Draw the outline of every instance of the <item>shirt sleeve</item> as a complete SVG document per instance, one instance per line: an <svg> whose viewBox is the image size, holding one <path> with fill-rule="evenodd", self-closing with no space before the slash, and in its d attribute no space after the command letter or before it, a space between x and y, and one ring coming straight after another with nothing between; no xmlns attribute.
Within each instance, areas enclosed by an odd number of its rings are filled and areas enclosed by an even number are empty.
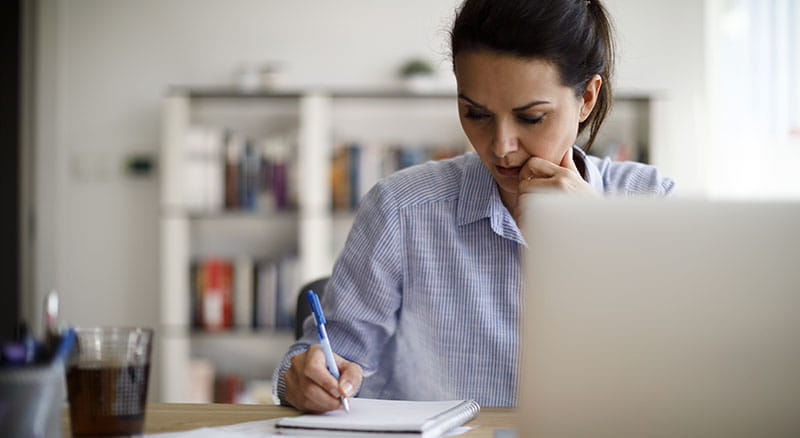
<svg viewBox="0 0 800 438"><path fill-rule="evenodd" d="M348 360L359 364L364 370L366 379L376 369L382 348L395 332L401 301L402 279L402 233L399 209L393 200L390 184L383 180L371 189L362 200L342 253L335 264L331 276L321 300L327 322L326 326L333 351ZM289 350L275 371L273 377L273 394L282 404L286 404L284 374L290 367L292 357L318 341L313 319L309 317L304 324L304 335Z"/></svg>
<svg viewBox="0 0 800 438"><path fill-rule="evenodd" d="M670 178L664 176L653 166L630 161L622 162L613 162L608 157L596 164L601 175L605 192L626 195L636 195L640 194L667 197L671 196L675 187L675 182Z"/></svg>

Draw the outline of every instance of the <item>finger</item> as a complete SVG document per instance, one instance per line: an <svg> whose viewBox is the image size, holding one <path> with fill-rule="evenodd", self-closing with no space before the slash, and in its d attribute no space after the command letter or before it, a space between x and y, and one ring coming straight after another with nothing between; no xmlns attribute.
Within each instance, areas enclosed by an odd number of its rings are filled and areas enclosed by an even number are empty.
<svg viewBox="0 0 800 438"><path fill-rule="evenodd" d="M337 409L340 405L340 401L338 397L334 397L321 387L309 379L303 379L298 373L287 371L284 375L284 380L286 384L286 391L285 396L287 401L293 406L301 410L310 412L319 413Z"/></svg>
<svg viewBox="0 0 800 438"><path fill-rule="evenodd" d="M339 366L341 376L339 380L339 385L341 393L344 397L349 397L356 393L362 382L363 378L363 371L360 365L356 363L347 361L343 359Z"/></svg>
<svg viewBox="0 0 800 438"><path fill-rule="evenodd" d="M303 408L307 411L316 413L320 413L335 410L341 407L341 402L338 396L336 397L331 396L326 390L312 383L307 385L306 386L303 391L304 403Z"/></svg>
<svg viewBox="0 0 800 438"><path fill-rule="evenodd" d="M566 178L554 177L549 178L533 178L528 180L524 180L520 182L518 190L519 196L522 196L527 194L544 193L551 193L555 191L565 190L568 181Z"/></svg>
<svg viewBox="0 0 800 438"><path fill-rule="evenodd" d="M326 390L335 397L339 397L338 382L333 376L328 369L325 360L324 355L318 345L316 345L309 348L303 374L309 379Z"/></svg>
<svg viewBox="0 0 800 438"><path fill-rule="evenodd" d="M560 164L561 167L568 169L576 173L576 174L580 174L574 161L573 154L574 152L571 146L566 152Z"/></svg>
<svg viewBox="0 0 800 438"><path fill-rule="evenodd" d="M537 178L549 178L555 176L561 168L560 166L541 158L535 157L530 157L523 166L520 172L519 177L520 181L530 180Z"/></svg>
<svg viewBox="0 0 800 438"><path fill-rule="evenodd" d="M283 376L286 387L285 393L284 395L287 401L292 405L299 408L300 401L296 395L301 393L296 373L293 372L291 367Z"/></svg>

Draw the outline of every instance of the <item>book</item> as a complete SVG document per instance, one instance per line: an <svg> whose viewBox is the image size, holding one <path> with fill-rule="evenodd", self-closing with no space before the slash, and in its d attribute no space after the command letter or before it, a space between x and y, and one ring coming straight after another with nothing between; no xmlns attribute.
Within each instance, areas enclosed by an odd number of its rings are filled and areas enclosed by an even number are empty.
<svg viewBox="0 0 800 438"><path fill-rule="evenodd" d="M200 359L194 358L189 360L188 375L188 403L212 403L214 392L214 377L215 369L213 363L206 359Z"/></svg>
<svg viewBox="0 0 800 438"><path fill-rule="evenodd" d="M217 376L215 383L214 403L220 403L233 404L238 403L240 397L245 388L244 380L240 374L222 374Z"/></svg>
<svg viewBox="0 0 800 438"><path fill-rule="evenodd" d="M257 264L257 276L255 298L255 310L254 327L259 328L274 328L276 325L277 303L277 295L276 291L277 285L277 266L272 262L264 261Z"/></svg>
<svg viewBox="0 0 800 438"><path fill-rule="evenodd" d="M184 149L183 180L183 197L186 208L191 211L208 212L219 211L224 204L224 184L225 176L224 147L226 132L222 129L200 126L192 126L187 130Z"/></svg>
<svg viewBox="0 0 800 438"><path fill-rule="evenodd" d="M206 260L200 268L201 276L199 280L202 298L201 302L203 327L209 330L218 330L232 327L233 323L232 300L232 274L233 268L230 262L212 258Z"/></svg>
<svg viewBox="0 0 800 438"><path fill-rule="evenodd" d="M332 208L339 211L355 211L361 198L381 179L399 170L431 160L440 160L453 157L463 152L463 148L446 145L399 145L387 146L376 143L363 144L358 142L351 142L338 145L333 149L330 162L330 180Z"/></svg>
<svg viewBox="0 0 800 438"><path fill-rule="evenodd" d="M238 190L240 174L240 164L242 153L242 140L241 136L235 133L228 133L225 149L225 208L233 210L239 207L240 200Z"/></svg>
<svg viewBox="0 0 800 438"><path fill-rule="evenodd" d="M297 294L301 285L299 281L299 261L296 255L285 255L276 262L277 277L276 289L275 328L294 328L295 305L297 298Z"/></svg>
<svg viewBox="0 0 800 438"><path fill-rule="evenodd" d="M352 436L381 435L396 437L420 437L424 438L439 437L473 419L481 409L474 400L429 401L406 401L351 398L349 414L341 410L331 411L321 415L311 414L282 418L276 423L276 430L283 434L300 435Z"/></svg>
<svg viewBox="0 0 800 438"><path fill-rule="evenodd" d="M252 258L243 255L236 258L234 266L234 321L236 326L240 328L250 328L253 324L253 311L255 298L254 293L254 263Z"/></svg>

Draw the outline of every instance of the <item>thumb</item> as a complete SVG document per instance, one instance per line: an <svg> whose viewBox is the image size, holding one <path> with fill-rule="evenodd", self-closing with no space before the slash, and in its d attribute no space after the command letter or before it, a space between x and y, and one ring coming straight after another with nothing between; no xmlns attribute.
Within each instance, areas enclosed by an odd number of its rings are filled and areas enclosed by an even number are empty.
<svg viewBox="0 0 800 438"><path fill-rule="evenodd" d="M565 154L561 161L560 166L564 168L568 169L579 175L581 175L574 161L573 156L574 151L572 147L570 147Z"/></svg>
<svg viewBox="0 0 800 438"><path fill-rule="evenodd" d="M343 359L337 364L340 372L339 386L339 390L342 395L346 397L350 397L357 392L361 385L363 380L363 371L360 365L356 363L347 361Z"/></svg>

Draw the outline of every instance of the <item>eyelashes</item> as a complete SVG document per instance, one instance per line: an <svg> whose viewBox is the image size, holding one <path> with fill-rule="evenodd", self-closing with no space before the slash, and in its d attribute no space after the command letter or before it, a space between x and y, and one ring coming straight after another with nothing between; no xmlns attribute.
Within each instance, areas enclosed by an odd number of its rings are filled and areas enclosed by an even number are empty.
<svg viewBox="0 0 800 438"><path fill-rule="evenodd" d="M537 124L542 121L542 120L544 116L534 117L526 117L521 115L517 117L520 121L524 123L533 125Z"/></svg>
<svg viewBox="0 0 800 438"><path fill-rule="evenodd" d="M465 115L466 118L476 120L482 120L490 117L487 113L478 112L472 109L468 109Z"/></svg>
<svg viewBox="0 0 800 438"><path fill-rule="evenodd" d="M484 112L477 111L472 108L468 108L464 116L466 118L472 120L485 120L493 117L489 114ZM544 117L544 115L536 117L530 117L519 114L516 117L518 121L524 124L534 125L540 123Z"/></svg>

